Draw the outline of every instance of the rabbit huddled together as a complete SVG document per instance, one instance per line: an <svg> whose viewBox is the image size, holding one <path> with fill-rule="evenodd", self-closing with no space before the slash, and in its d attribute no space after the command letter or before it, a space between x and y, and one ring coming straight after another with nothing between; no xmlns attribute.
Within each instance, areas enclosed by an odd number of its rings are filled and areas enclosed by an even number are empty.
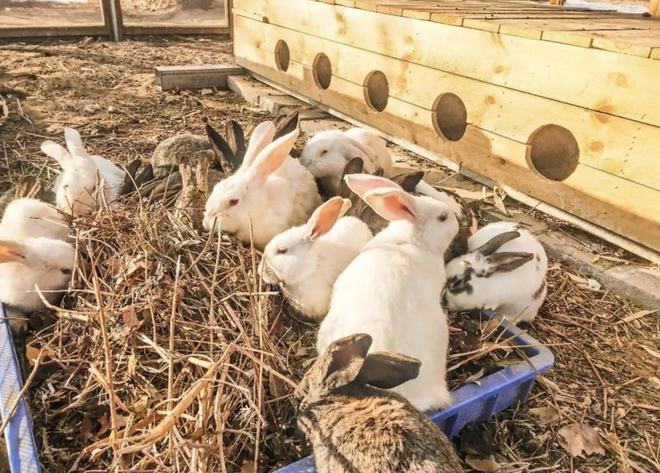
<svg viewBox="0 0 660 473"><path fill-rule="evenodd" d="M207 122L206 136L180 135L161 142L148 166L138 175L139 162L131 163L125 171L103 157L88 154L77 130L65 128L66 147L46 140L40 148L63 169L54 184L55 206L33 199L16 199L7 206L0 227L0 301L26 314L56 300L69 283L76 258L75 249L68 241L67 215L86 215L152 180L178 178L179 185L193 179L200 192L188 192L187 208L199 198L199 224L208 232L230 235L263 253L258 270L264 281L280 287L284 296L301 315L319 323L316 346L319 356L298 387L300 402L298 424L313 445L319 472L378 471L461 472L461 467L449 441L422 412L447 407L452 401L446 380L449 333L446 310L494 309L512 322L533 320L545 298L548 261L543 247L530 232L511 222L495 222L478 230L472 208L450 189L435 187L424 180L424 172L395 173L392 157L385 141L367 130L323 131L308 140L298 160L290 155L299 137L297 117L280 123L262 122L254 128L248 142L240 124L229 120L224 138ZM204 168L193 172L194 161Z"/></svg>

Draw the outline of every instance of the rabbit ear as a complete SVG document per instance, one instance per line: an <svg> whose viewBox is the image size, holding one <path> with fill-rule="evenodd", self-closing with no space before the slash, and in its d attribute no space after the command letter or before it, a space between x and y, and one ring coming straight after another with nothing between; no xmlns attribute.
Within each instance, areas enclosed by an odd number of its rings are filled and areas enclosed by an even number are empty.
<svg viewBox="0 0 660 473"><path fill-rule="evenodd" d="M88 153L87 153L83 144L82 139L79 133L76 129L70 128L65 128L64 131L65 136L65 140L68 149L71 155L75 157L88 157Z"/></svg>
<svg viewBox="0 0 660 473"><path fill-rule="evenodd" d="M288 134L298 127L299 118L299 114L298 110L294 110L294 111L286 115L278 117L276 125L276 132L274 136L275 139L279 138Z"/></svg>
<svg viewBox="0 0 660 473"><path fill-rule="evenodd" d="M397 183L407 192L415 192L417 186L422 180L424 176L424 171L419 171L417 172L404 174L394 177L392 180Z"/></svg>
<svg viewBox="0 0 660 473"><path fill-rule="evenodd" d="M369 354L366 358L358 375L356 380L375 387L386 389L391 389L417 377L418 376L421 364L420 360L400 354L396 354L380 352Z"/></svg>
<svg viewBox="0 0 660 473"><path fill-rule="evenodd" d="M316 209L310 218L307 224L309 233L307 237L312 241L330 231L337 221L350 207L350 200L346 205L346 201L340 197L333 197Z"/></svg>
<svg viewBox="0 0 660 473"><path fill-rule="evenodd" d="M345 178L348 175L357 174L361 174L363 171L364 163L361 158L353 158L345 165L340 183L340 187L339 196L346 198L349 198L351 195L351 190L348 185Z"/></svg>
<svg viewBox="0 0 660 473"><path fill-rule="evenodd" d="M350 189L360 197L364 199L364 197L367 193L376 189L385 188L402 190L400 186L394 182L383 177L374 176L369 174L352 174L344 176L344 180Z"/></svg>
<svg viewBox="0 0 660 473"><path fill-rule="evenodd" d="M241 168L248 168L255 161L257 157L266 147L268 145L272 143L276 129L274 124L269 121L265 121L256 126L252 133L247 150L246 150Z"/></svg>
<svg viewBox="0 0 660 473"><path fill-rule="evenodd" d="M136 178L136 184L140 187L146 183L152 181L154 178L153 168L151 163L148 163Z"/></svg>
<svg viewBox="0 0 660 473"><path fill-rule="evenodd" d="M246 150L246 146L244 132L242 126L234 120L229 120L226 124L226 130L227 142L235 157L236 161L235 165L237 169L242 163Z"/></svg>
<svg viewBox="0 0 660 473"><path fill-rule="evenodd" d="M57 161L62 165L66 162L72 159L71 154L62 146L52 141L43 141L40 148L43 153Z"/></svg>
<svg viewBox="0 0 660 473"><path fill-rule="evenodd" d="M365 202L377 213L388 221L405 220L415 223L416 218L413 198L407 193L401 189L384 189L380 188L367 193L364 198Z"/></svg>
<svg viewBox="0 0 660 473"><path fill-rule="evenodd" d="M346 156L346 158L351 159L355 157L369 158L372 154L370 149L360 142L354 139L349 136L344 135L345 137L350 143L354 148L354 152L361 156Z"/></svg>
<svg viewBox="0 0 660 473"><path fill-rule="evenodd" d="M509 231L497 235L473 251L479 253L485 256L489 256L499 249L502 245L519 237L520 233L517 231Z"/></svg>
<svg viewBox="0 0 660 473"><path fill-rule="evenodd" d="M206 123L205 128L209 142L211 146L217 161L220 165L223 172L226 165L235 171L240 165L236 158L236 157L230 146L214 128L208 123Z"/></svg>
<svg viewBox="0 0 660 473"><path fill-rule="evenodd" d="M4 240L0 240L0 263L17 262L23 262L26 258L26 246L16 241Z"/></svg>
<svg viewBox="0 0 660 473"><path fill-rule="evenodd" d="M509 272L514 270L532 260L534 257L534 253L514 252L501 252L488 256L487 261L490 267L487 276L497 272Z"/></svg>
<svg viewBox="0 0 660 473"><path fill-rule="evenodd" d="M267 178L281 167L288 157L291 150L297 139L299 132L298 128L291 133L280 138L267 145L254 160L254 163L249 168L257 182L264 182ZM249 152L245 155L247 160Z"/></svg>
<svg viewBox="0 0 660 473"><path fill-rule="evenodd" d="M354 334L335 341L330 345L324 354L320 357L319 361L321 368L322 382L327 390L330 391L340 388L349 384L356 379L362 368L364 361L372 342L371 336L367 334Z"/></svg>

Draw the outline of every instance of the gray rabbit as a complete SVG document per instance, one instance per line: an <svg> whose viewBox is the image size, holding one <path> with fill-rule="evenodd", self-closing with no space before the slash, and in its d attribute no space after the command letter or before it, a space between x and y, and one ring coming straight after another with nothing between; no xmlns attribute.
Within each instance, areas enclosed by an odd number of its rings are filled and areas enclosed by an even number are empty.
<svg viewBox="0 0 660 473"><path fill-rule="evenodd" d="M301 401L298 416L298 425L313 446L317 471L323 473L453 473L464 471L451 443L438 427L426 416L412 407L402 396L387 390L415 378L419 371L420 361L403 355L380 352L367 354L372 342L368 334L355 334L335 341L319 357L303 378L296 392Z"/></svg>

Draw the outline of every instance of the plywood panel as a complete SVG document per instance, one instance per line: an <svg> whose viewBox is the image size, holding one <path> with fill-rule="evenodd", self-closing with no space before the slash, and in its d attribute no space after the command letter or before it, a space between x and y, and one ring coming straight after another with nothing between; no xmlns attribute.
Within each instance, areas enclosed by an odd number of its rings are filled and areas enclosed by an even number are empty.
<svg viewBox="0 0 660 473"><path fill-rule="evenodd" d="M363 87L335 76L329 90L318 89L313 80L311 70L299 62L301 58L293 57L288 72L280 72L274 67L274 54L248 42L238 40L235 44L238 63L287 87L391 134L415 143L469 168L600 225L644 243L655 249L660 249L660 217L657 212L659 192L583 165L564 183L549 181L540 177L526 167L524 155L527 149L525 145L485 131L470 125L464 138L458 142L448 142L438 137L429 123L429 112L411 104L392 98L385 112L376 114L366 106L363 97ZM237 38L241 34L237 25Z"/></svg>
<svg viewBox="0 0 660 473"><path fill-rule="evenodd" d="M292 55L307 67L311 67L317 54L322 52L329 57L335 76L362 86L365 77L373 70L380 70L388 77L390 84L390 96L415 105L431 113L436 98L442 93L451 92L462 98L468 112L468 122L484 130L490 131L525 144L534 131L543 125L555 124L566 127L575 135L581 150L580 163L660 190L660 161L649 158L657 153L660 140L660 128L606 114L598 113L578 107L455 75L346 46L325 39L297 33L291 30L271 25L255 25L250 19L239 17L235 21L243 23L242 43L253 44L272 53L280 38L288 43Z"/></svg>
<svg viewBox="0 0 660 473"><path fill-rule="evenodd" d="M581 48L566 49L565 45L508 35L494 35L489 32L451 26L408 18L374 14L368 11L301 0L237 0L236 9L257 12L273 24L284 26L294 25L303 32L344 43L362 49L420 64L424 64L433 68L510 88L655 125L660 127L660 96L657 79L660 75L660 65L657 61L601 50ZM480 56L478 62L473 58L477 50Z"/></svg>

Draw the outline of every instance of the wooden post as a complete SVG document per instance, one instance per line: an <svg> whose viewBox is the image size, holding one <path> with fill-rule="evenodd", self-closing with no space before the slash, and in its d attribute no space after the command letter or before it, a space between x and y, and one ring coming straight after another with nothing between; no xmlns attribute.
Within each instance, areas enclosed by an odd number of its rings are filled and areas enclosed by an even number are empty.
<svg viewBox="0 0 660 473"><path fill-rule="evenodd" d="M565 0L550 0L549 2L551 5L560 6L565 4ZM650 0L652 1L654 0Z"/></svg>
<svg viewBox="0 0 660 473"><path fill-rule="evenodd" d="M650 14L653 16L660 16L660 0L650 0L649 9Z"/></svg>
<svg viewBox="0 0 660 473"><path fill-rule="evenodd" d="M103 12L104 22L108 30L110 38L114 41L121 41L123 38L123 18L122 16L120 0L101 0L102 12Z"/></svg>
<svg viewBox="0 0 660 473"><path fill-rule="evenodd" d="M233 41L234 37L234 24L232 11L233 7L233 0L226 0L226 6L227 18L229 30L229 35L231 40ZM653 1L655 0L650 0Z"/></svg>

